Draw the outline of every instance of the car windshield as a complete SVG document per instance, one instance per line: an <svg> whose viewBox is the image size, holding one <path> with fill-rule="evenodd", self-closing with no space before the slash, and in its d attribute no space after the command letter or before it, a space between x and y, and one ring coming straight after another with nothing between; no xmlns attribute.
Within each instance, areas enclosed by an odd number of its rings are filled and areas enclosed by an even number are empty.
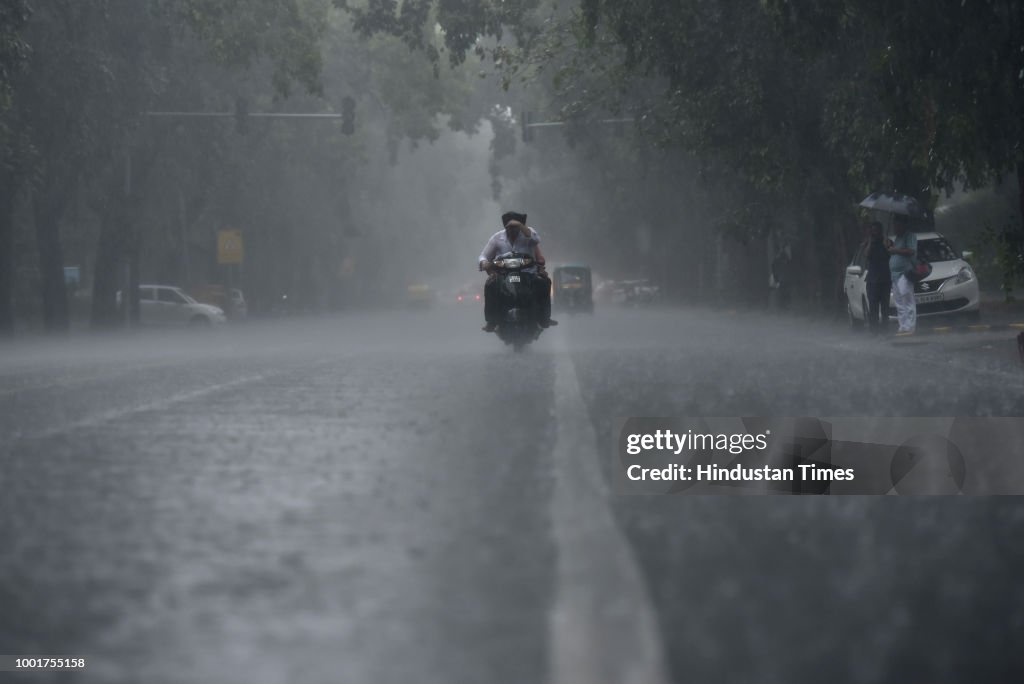
<svg viewBox="0 0 1024 684"><path fill-rule="evenodd" d="M561 284L579 283L582 284L586 282L587 271L580 269L561 269L558 274L558 279Z"/></svg>
<svg viewBox="0 0 1024 684"><path fill-rule="evenodd" d="M185 302L191 304L195 304L199 302L182 290L174 289L172 291L181 297Z"/></svg>
<svg viewBox="0 0 1024 684"><path fill-rule="evenodd" d="M943 237L918 240L918 252L921 257L930 262L938 262L958 260L961 257Z"/></svg>

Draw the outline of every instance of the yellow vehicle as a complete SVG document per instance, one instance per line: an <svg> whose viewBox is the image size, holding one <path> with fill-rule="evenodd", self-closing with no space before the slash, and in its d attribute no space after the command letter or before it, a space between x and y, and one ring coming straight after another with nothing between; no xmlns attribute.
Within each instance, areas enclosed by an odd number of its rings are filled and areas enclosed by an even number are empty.
<svg viewBox="0 0 1024 684"><path fill-rule="evenodd" d="M425 284L412 284L407 287L406 302L407 306L414 308L423 308L431 306L434 300L434 293L431 287Z"/></svg>

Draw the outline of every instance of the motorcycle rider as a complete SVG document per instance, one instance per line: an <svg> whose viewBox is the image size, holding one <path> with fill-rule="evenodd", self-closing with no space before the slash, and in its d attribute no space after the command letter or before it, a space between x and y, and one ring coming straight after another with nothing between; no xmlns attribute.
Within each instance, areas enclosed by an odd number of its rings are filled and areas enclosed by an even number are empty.
<svg viewBox="0 0 1024 684"><path fill-rule="evenodd" d="M485 285L485 316L486 324L482 329L486 332L494 332L500 319L500 295L497 289L498 285L495 268L492 262L498 255L513 252L530 255L536 263L523 271L532 275L535 280L534 284L540 316L539 324L544 328L558 323L550 318L551 308L551 282L544 269L545 260L539 246L540 238L536 231L526 225L527 215L511 211L503 214L501 218L503 229L494 234L487 243L479 258L479 270L488 272L488 278Z"/></svg>

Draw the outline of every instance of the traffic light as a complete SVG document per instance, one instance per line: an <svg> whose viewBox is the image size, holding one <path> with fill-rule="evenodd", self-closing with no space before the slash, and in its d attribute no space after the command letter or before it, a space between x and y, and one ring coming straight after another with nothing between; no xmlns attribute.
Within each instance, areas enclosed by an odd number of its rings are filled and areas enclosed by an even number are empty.
<svg viewBox="0 0 1024 684"><path fill-rule="evenodd" d="M238 133L243 135L248 132L248 101L243 97L238 97L236 100L235 114L236 122L236 129Z"/></svg>
<svg viewBox="0 0 1024 684"><path fill-rule="evenodd" d="M522 142L527 143L532 142L533 138L533 131L529 126L532 119L532 113L528 111L524 110L521 117L522 133Z"/></svg>
<svg viewBox="0 0 1024 684"><path fill-rule="evenodd" d="M342 124L341 129L343 134L350 135L354 134L355 104L354 100L351 96L347 96L342 99Z"/></svg>

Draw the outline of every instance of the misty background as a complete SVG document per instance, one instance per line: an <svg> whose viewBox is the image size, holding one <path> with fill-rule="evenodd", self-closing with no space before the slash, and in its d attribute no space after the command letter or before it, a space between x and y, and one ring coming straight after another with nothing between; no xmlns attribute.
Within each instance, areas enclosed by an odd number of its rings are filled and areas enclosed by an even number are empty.
<svg viewBox="0 0 1024 684"><path fill-rule="evenodd" d="M0 66L0 330L110 328L138 322L137 302L120 312L116 292L138 283L241 286L254 314L401 305L408 285L425 284L439 292L475 281L475 257L505 209L527 212L554 262L583 261L601 278L649 278L669 300L769 307L768 266L780 247L791 246L799 278L795 304L803 310L842 313L842 270L863 233L856 203L874 189L912 193L934 210L934 222L960 248L974 251L982 285L1009 297L1024 271L1018 171L1021 158L1021 25L1019 8L946 2L883 9L850 0L831 8L808 2L727 3L601 2L557 4L540 0L471 3L297 0L236 3L213 0L3 0ZM215 236L223 229L242 230L245 257L242 265L218 265ZM267 114L335 114L337 119L273 118Z"/></svg>
<svg viewBox="0 0 1024 684"><path fill-rule="evenodd" d="M0 339L0 429L0 652L88 656L87 671L39 673L38 682L451 682L884 681L1022 681L1024 507L1013 497L623 497L610 492L616 429L627 416L1003 416L1007 431L988 435L992 447L1019 454L1024 412L1019 307L1007 306L1001 326L992 301L1018 295L1024 273L1024 3L951 0L569 0L0 0ZM973 251L985 323L949 335L925 325L913 338L853 334L832 318L845 314L842 280L867 218L856 205L874 190L913 194L956 248ZM593 267L595 315L566 315L520 353L484 332L477 255L508 209L527 213L551 264L577 261ZM141 323L138 284L243 290L254 322L244 326L196 303L167 308L218 317L220 334L120 333ZM771 261L787 246L793 254L792 316L778 315L768 282ZM704 306L605 306L608 280L645 280L651 301ZM245 250L241 263L218 263L218 238L239 230Z"/></svg>

